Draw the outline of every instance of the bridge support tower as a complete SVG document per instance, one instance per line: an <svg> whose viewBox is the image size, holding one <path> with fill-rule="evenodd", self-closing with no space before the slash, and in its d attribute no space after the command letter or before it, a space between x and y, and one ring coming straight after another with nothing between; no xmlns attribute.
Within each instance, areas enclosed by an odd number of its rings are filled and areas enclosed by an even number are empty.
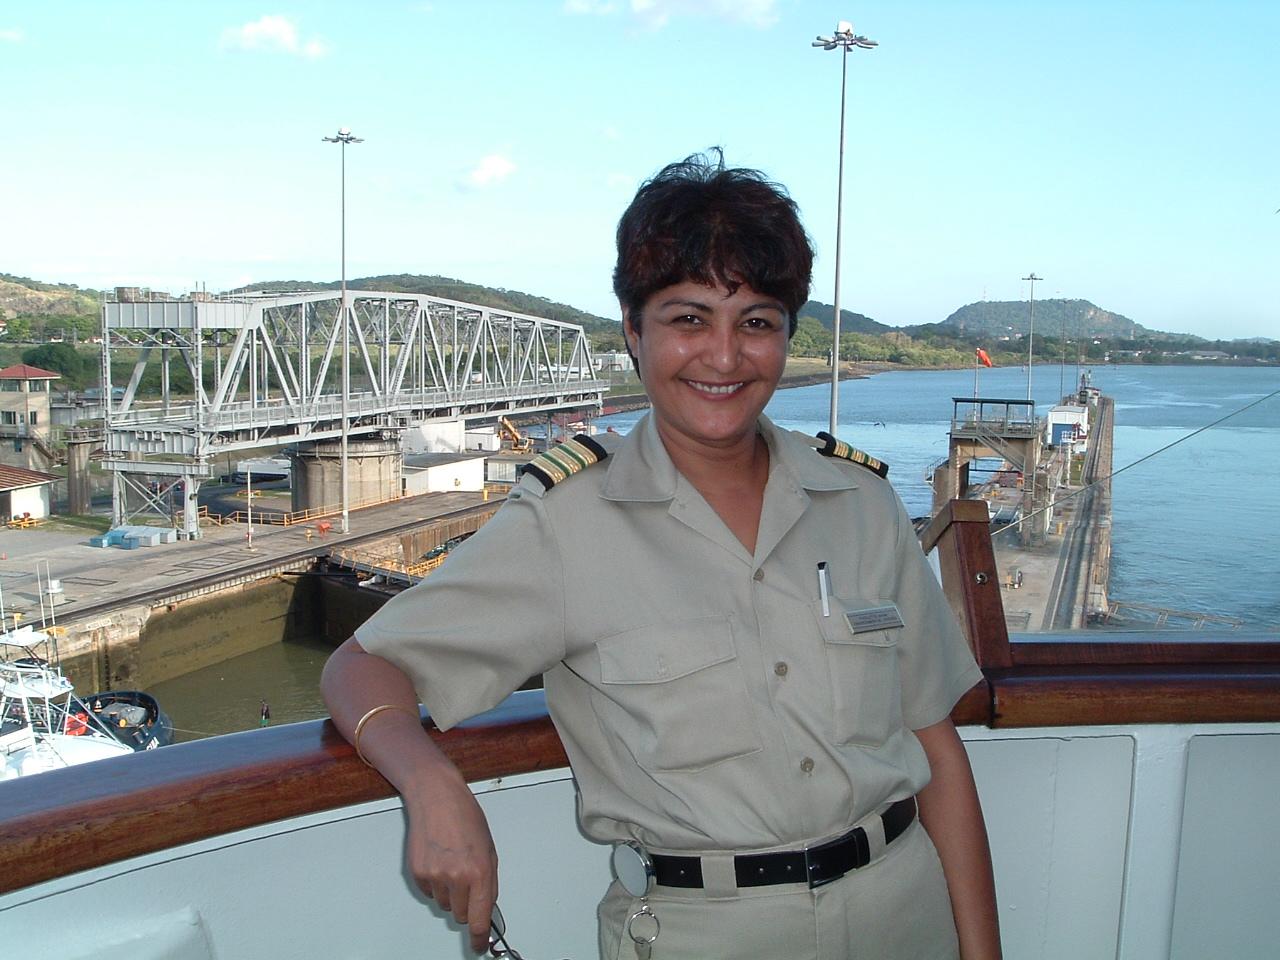
<svg viewBox="0 0 1280 960"><path fill-rule="evenodd" d="M286 450L291 462L292 510L337 511L341 503L341 445L339 441L328 440L293 445ZM393 499L401 493L402 448L398 439L350 439L348 447L348 500L354 506Z"/></svg>

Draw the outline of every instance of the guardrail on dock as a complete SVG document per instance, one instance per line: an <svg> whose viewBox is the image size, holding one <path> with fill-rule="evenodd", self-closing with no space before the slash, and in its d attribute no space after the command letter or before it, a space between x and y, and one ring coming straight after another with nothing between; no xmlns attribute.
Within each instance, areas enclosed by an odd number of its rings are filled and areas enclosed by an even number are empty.
<svg viewBox="0 0 1280 960"><path fill-rule="evenodd" d="M473 533L492 517L499 507L495 506L492 510L479 511L463 516L434 522L415 532L410 539L399 538L400 556L390 552L385 548L336 547L329 551L328 559L331 564L360 573L383 577L387 582L411 585L426 577L447 558L450 543ZM410 550L414 559L406 560L404 554Z"/></svg>

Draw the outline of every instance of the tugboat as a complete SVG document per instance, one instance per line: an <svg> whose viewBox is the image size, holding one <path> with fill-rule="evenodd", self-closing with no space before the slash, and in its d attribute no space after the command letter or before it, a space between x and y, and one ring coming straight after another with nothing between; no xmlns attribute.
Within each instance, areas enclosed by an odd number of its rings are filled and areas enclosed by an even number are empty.
<svg viewBox="0 0 1280 960"><path fill-rule="evenodd" d="M144 691L100 691L85 698L82 703L87 704L93 716L102 721L109 732L122 743L135 751L150 750L173 743L173 727L169 716L161 710L155 698Z"/></svg>

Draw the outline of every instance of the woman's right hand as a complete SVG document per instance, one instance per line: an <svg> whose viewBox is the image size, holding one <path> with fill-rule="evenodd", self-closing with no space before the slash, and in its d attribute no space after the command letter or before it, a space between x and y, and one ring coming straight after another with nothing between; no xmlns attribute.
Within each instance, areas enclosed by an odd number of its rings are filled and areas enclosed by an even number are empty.
<svg viewBox="0 0 1280 960"><path fill-rule="evenodd" d="M461 778L443 777L405 797L409 823L406 844L407 865L417 884L426 896L432 898L459 923L469 927L471 946L476 953L482 953L488 948L492 908L497 898L497 855L486 818L474 796Z"/></svg>

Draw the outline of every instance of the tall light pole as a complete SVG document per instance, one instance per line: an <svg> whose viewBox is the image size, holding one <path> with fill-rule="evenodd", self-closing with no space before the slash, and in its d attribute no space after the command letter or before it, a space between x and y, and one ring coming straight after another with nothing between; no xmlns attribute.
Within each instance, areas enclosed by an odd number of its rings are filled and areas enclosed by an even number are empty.
<svg viewBox="0 0 1280 960"><path fill-rule="evenodd" d="M349 415L350 372L348 308L345 275L345 147L349 144L363 142L363 138L354 137L348 128L342 127L335 136L322 138L324 142L339 143L341 147L341 295L339 312L342 326L342 351L341 374L342 383L341 406L341 462L340 466L341 486L341 533L349 533L348 466Z"/></svg>
<svg viewBox="0 0 1280 960"><path fill-rule="evenodd" d="M1030 303L1028 345L1027 400L1033 402L1032 389L1032 370L1034 327L1034 282L1045 279L1037 276L1034 271L1022 279L1030 282ZM1032 413L1034 420L1034 407Z"/></svg>
<svg viewBox="0 0 1280 960"><path fill-rule="evenodd" d="M853 48L870 49L877 46L877 42L854 34L852 24L847 21L839 21L833 35L829 37L818 36L811 45L826 50L841 49L841 93L840 112L836 239L835 254L834 309L832 328L833 341L832 352L832 381L830 403L830 433L834 436L837 430L840 348L840 273L845 121L847 55Z"/></svg>
<svg viewBox="0 0 1280 960"><path fill-rule="evenodd" d="M1060 379L1059 402L1065 397L1065 363L1067 342L1066 333L1066 319L1067 313L1066 306L1061 299L1061 291L1059 290L1054 293L1062 313L1060 342Z"/></svg>

